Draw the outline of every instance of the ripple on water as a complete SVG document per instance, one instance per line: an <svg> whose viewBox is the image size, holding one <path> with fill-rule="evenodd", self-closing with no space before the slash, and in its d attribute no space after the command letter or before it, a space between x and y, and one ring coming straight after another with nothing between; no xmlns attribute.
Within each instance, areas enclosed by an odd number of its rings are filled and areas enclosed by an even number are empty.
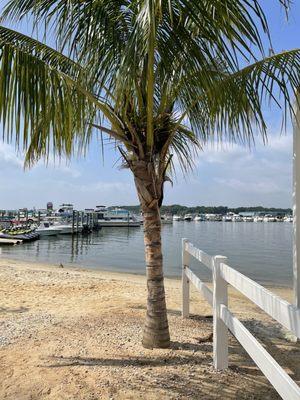
<svg viewBox="0 0 300 400"><path fill-rule="evenodd" d="M271 283L285 285L291 285L292 279L292 224L286 223L264 223L188 222L178 222L171 225L162 226L162 234L165 274L171 276L181 276L181 241L183 237L187 238L200 248L210 254L221 254L228 257L230 265L254 279L263 283ZM144 273L143 228L105 228L88 236L80 236L72 238L68 235L50 238L45 238L35 242L12 247L2 247L3 256L49 263L73 264L96 269L106 269L123 272ZM192 264L197 270L203 279L209 279L211 274L194 261Z"/></svg>

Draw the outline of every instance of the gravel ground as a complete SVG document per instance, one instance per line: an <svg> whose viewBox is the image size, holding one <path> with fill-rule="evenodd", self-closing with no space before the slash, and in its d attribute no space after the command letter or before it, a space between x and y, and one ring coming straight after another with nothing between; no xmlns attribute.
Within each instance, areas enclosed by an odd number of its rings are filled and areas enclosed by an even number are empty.
<svg viewBox="0 0 300 400"><path fill-rule="evenodd" d="M97 272L63 268L1 259L0 267L0 399L21 400L47 399L51 400L145 399L279 399L279 397L234 338L230 334L230 368L224 372L217 372L212 367L212 346L211 337L212 327L211 310L202 298L192 289L191 318L184 321L180 315L180 281L166 280L167 299L172 346L167 350L146 350L141 345L141 339L146 295L144 278L139 276L104 272ZM300 381L300 346L285 339L285 331L235 291L230 290L230 307L276 359L291 375L295 380ZM284 298L291 300L291 291L283 288L273 288Z"/></svg>

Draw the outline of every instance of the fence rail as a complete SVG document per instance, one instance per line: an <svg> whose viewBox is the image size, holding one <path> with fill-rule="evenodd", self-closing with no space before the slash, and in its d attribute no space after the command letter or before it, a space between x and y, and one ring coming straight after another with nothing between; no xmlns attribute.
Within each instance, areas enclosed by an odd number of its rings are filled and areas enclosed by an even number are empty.
<svg viewBox="0 0 300 400"><path fill-rule="evenodd" d="M223 256L211 256L200 250L187 240L182 239L182 316L186 319L189 315L190 282L195 286L213 308L213 361L216 369L226 369L228 365L228 329L234 335L276 390L284 400L300 400L300 388L239 320L228 310L228 284L230 284L295 335L300 339L300 309L292 305L226 264L227 258ZM212 270L213 280L213 292L190 268L190 256L194 257L208 269Z"/></svg>

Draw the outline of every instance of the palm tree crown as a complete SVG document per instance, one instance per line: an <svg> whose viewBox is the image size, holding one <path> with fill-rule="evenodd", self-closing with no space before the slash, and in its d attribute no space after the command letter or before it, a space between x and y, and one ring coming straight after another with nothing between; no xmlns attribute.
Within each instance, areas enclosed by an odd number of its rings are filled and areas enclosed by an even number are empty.
<svg viewBox="0 0 300 400"><path fill-rule="evenodd" d="M17 32L1 27L0 35L2 80L1 85L1 115L8 133L13 128L20 133L20 117L24 119L23 129L25 145L31 143L29 161L47 153L51 145L56 152L71 155L74 145L84 146L88 141L93 127L101 125L103 116L111 128L108 133L125 147L131 154L154 156L176 152L184 165L191 160L190 148L216 136L247 141L251 140L255 124L264 135L266 127L260 106L264 96L274 96L274 83L289 101L287 80L296 88L298 84L299 51L287 52L262 59L240 70L239 60L256 59L251 48L256 47L258 55L265 55L257 24L268 34L267 21L258 1L233 0L217 1L99 0L79 2L75 1L20 1L10 0L3 13L3 19L21 19L29 15L36 26L45 22L48 35L54 32L58 51Z"/></svg>
<svg viewBox="0 0 300 400"><path fill-rule="evenodd" d="M145 219L145 239L149 294L144 345L166 347L169 342L164 296L160 236L159 208L163 199L163 186L172 165L172 155L176 154L183 169L191 167L193 155L207 140L228 140L250 143L256 130L266 137L266 127L262 107L264 99L271 100L283 107L284 115L291 110L292 89L299 88L300 66L300 49L293 50L265 57L262 35L270 36L266 16L259 0L62 0L9 0L2 14L2 21L18 21L28 16L35 27L45 26L45 38L55 38L56 49L7 27L0 26L0 115L6 140L12 138L27 151L26 159L28 166L41 157L48 157L50 152L69 157L76 151L85 150L95 128L108 135L116 143L126 166L132 170ZM287 9L290 1L281 0L282 5ZM278 102L281 94L283 102Z"/></svg>

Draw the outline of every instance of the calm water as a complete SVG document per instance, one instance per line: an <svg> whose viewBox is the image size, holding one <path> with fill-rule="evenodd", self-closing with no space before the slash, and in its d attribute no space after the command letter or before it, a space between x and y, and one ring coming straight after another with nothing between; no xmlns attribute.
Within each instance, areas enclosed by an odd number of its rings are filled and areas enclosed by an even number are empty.
<svg viewBox="0 0 300 400"><path fill-rule="evenodd" d="M292 223L261 223L199 222L177 222L172 225L164 225L162 229L165 275L178 277L181 273L181 238L186 237L198 247L211 255L221 254L228 257L230 265L250 277L262 283L272 283L284 285L292 285ZM9 257L17 259L28 260L58 264L82 266L94 269L102 269L123 272L144 273L143 228L104 228L100 231L87 236L80 236L73 239L68 235L50 238L45 238L35 242L12 247L2 247L3 257ZM193 267L203 279L209 279L210 276L206 269L196 262L192 262Z"/></svg>

